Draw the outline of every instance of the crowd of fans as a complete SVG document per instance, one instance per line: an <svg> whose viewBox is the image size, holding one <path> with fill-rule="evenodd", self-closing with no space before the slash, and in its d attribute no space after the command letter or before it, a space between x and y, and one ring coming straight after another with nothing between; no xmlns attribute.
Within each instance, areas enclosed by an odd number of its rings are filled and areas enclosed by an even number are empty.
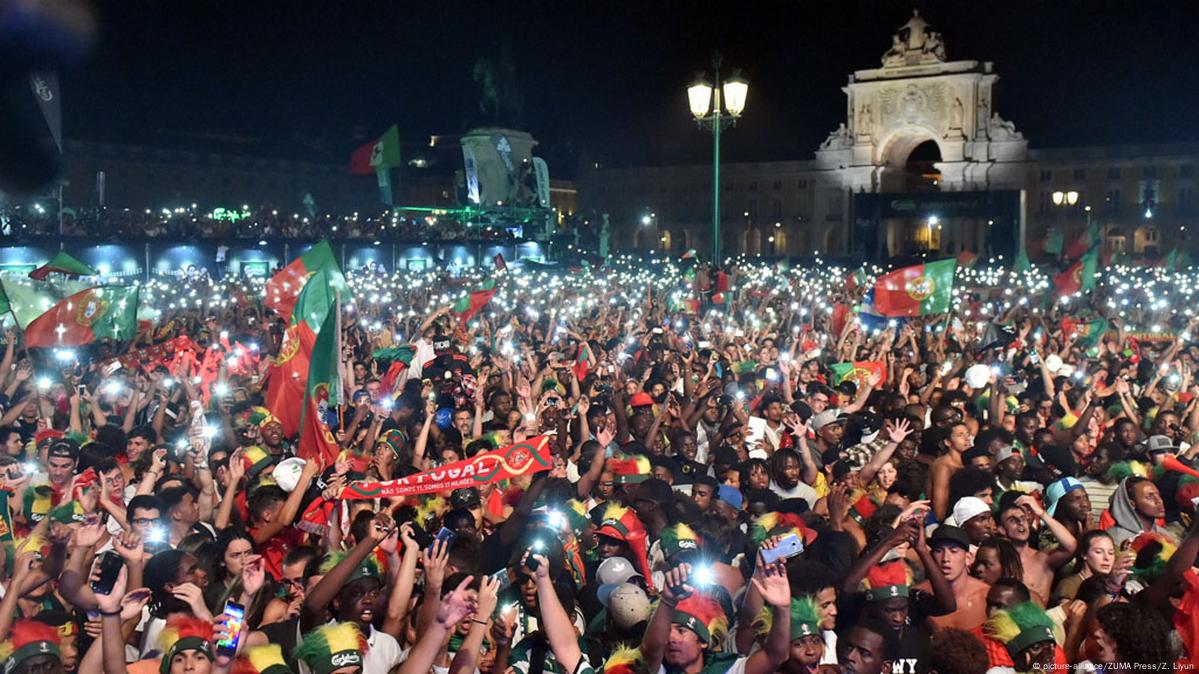
<svg viewBox="0 0 1199 674"><path fill-rule="evenodd" d="M1095 292L1056 299L1038 273L959 270L952 313L889 321L851 312L869 282L850 290L843 271L824 267L787 270L745 263L733 270L615 267L570 274L503 274L490 303L466 322L449 310L461 289L438 272L349 279L352 293L341 305L342 395L320 415L341 453L335 462L303 461L267 400L286 325L256 302L260 288L191 287L184 302L160 293L144 297L162 313L134 345L101 342L79 350L27 350L10 329L0 367L0 509L5 511L0 636L10 644L5 672L526 673L638 672L848 674L994 674L1074 667L1088 671L1189 666L1199 647L1195 457L1199 410L1189 273L1108 269ZM553 449L552 469L512 480L410 497L342 500L347 484L412 475L542 435ZM197 357L144 362L135 354L182 337L191 338ZM1098 337L1080 329L1104 318ZM847 376L837 363L863 363Z"/></svg>
<svg viewBox="0 0 1199 674"><path fill-rule="evenodd" d="M267 204L253 209L229 209L203 211L191 208L159 209L95 208L68 210L63 216L60 230L59 215L44 209L10 209L0 216L0 230L16 239L26 236L58 235L99 237L105 239L156 237L173 237L183 239L269 239L274 238L429 241L500 240L515 238L513 232L503 226L474 223L468 225L453 217L412 211L394 215L388 212L342 214L285 212Z"/></svg>

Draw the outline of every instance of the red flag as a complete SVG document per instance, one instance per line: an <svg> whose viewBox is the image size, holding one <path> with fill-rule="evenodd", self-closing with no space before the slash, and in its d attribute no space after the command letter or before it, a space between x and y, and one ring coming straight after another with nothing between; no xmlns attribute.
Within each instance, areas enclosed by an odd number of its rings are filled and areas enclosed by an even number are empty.
<svg viewBox="0 0 1199 674"><path fill-rule="evenodd" d="M1082 283L1083 261L1079 259L1067 269L1054 277L1055 293L1059 296L1064 296L1073 294L1082 290Z"/></svg>
<svg viewBox="0 0 1199 674"><path fill-rule="evenodd" d="M300 420L312 350L315 344L316 335L305 321L288 328L283 337L283 342L278 355L273 361L269 369L269 379L265 402L267 407L279 418L286 436L292 436L299 432Z"/></svg>
<svg viewBox="0 0 1199 674"><path fill-rule="evenodd" d="M590 365L588 344L584 342L579 348L577 354L575 363L572 368L577 379L580 382L587 376Z"/></svg>
<svg viewBox="0 0 1199 674"><path fill-rule="evenodd" d="M335 463L341 450L337 441L320 415L319 402L316 396L308 396L308 408L304 418L297 450L297 455L306 460L311 460L315 458L324 465L331 465Z"/></svg>
<svg viewBox="0 0 1199 674"><path fill-rule="evenodd" d="M351 154L348 172L353 175L375 175L377 169L371 163L372 154L377 141L371 141L356 148Z"/></svg>
<svg viewBox="0 0 1199 674"><path fill-rule="evenodd" d="M832 318L832 333L835 337L841 335L848 321L850 312L850 308L847 304L841 303L835 303Z"/></svg>

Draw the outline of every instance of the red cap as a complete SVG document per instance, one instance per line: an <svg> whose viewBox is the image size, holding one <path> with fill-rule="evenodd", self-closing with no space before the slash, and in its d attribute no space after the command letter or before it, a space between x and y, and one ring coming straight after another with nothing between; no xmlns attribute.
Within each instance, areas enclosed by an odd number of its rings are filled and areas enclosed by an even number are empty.
<svg viewBox="0 0 1199 674"><path fill-rule="evenodd" d="M630 398L630 404L633 408L648 406L652 406L654 402L651 396L644 392L637 392Z"/></svg>

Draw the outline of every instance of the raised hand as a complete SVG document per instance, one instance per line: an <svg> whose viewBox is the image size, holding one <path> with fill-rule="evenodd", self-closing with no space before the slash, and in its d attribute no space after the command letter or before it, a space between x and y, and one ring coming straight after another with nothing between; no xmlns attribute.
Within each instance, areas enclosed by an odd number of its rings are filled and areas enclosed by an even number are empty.
<svg viewBox="0 0 1199 674"><path fill-rule="evenodd" d="M431 547L421 552L421 563L425 573L425 580L427 585L436 588L440 588L444 580L448 558L448 546L445 541L437 540Z"/></svg>
<svg viewBox="0 0 1199 674"><path fill-rule="evenodd" d="M436 615L436 622L447 629L451 628L469 615L476 612L478 605L478 598L467 588L473 580L474 576L466 576L453 591L442 598L441 603Z"/></svg>
<svg viewBox="0 0 1199 674"><path fill-rule="evenodd" d="M762 573L755 573L751 581L766 603L775 607L788 608L790 605L791 593L786 571L785 563L781 561L769 565L765 564L759 552L758 568Z"/></svg>
<svg viewBox="0 0 1199 674"><path fill-rule="evenodd" d="M696 591L688 582L692 567L690 563L683 563L666 572L662 593L663 597L669 601L674 602L686 598Z"/></svg>
<svg viewBox="0 0 1199 674"><path fill-rule="evenodd" d="M888 439L896 445L900 444L911 434L912 430L910 422L905 418L895 422L886 422L886 428L888 435Z"/></svg>
<svg viewBox="0 0 1199 674"><path fill-rule="evenodd" d="M251 596L255 594L261 589L265 582L265 575L264 560L261 555L252 555L244 561L242 573L243 588L245 593Z"/></svg>
<svg viewBox="0 0 1199 674"><path fill-rule="evenodd" d="M144 543L141 537L135 533L129 532L125 532L113 538L113 546L117 553L128 563L141 561L144 557Z"/></svg>
<svg viewBox="0 0 1199 674"><path fill-rule="evenodd" d="M117 577L110 592L106 594L100 593L95 593L95 597L98 605L99 610L103 613L114 613L121 612L124 599L128 572L126 567L122 566L118 573Z"/></svg>

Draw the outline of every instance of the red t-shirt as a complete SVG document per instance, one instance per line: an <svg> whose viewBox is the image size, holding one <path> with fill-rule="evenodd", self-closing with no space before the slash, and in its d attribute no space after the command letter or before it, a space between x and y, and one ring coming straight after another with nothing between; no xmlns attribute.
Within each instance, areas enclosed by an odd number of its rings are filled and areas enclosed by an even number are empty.
<svg viewBox="0 0 1199 674"><path fill-rule="evenodd" d="M263 556L265 570L277 581L281 579L283 560L289 551L304 544L305 540L305 534L291 525L285 527L265 542L259 546L259 553ZM256 530L252 528L250 532L252 536Z"/></svg>

